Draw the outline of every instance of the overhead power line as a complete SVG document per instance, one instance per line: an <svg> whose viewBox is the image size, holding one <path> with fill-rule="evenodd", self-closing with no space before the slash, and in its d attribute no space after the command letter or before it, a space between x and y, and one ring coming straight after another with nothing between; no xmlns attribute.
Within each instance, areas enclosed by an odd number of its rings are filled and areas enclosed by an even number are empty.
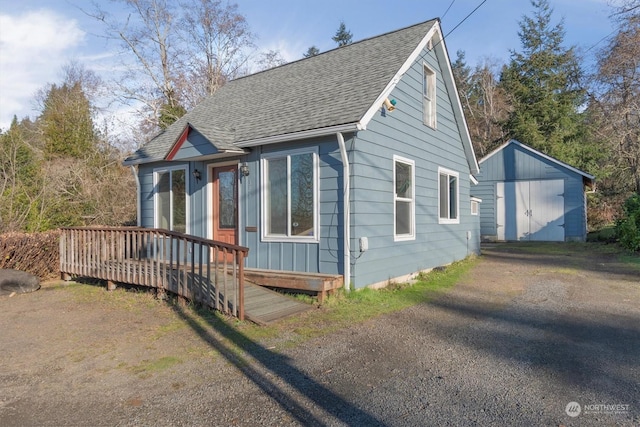
<svg viewBox="0 0 640 427"><path fill-rule="evenodd" d="M443 39L447 37L453 32L463 23L472 15L484 4L485 4L487 0L484 0L464 18L451 30L443 37Z"/></svg>
<svg viewBox="0 0 640 427"><path fill-rule="evenodd" d="M444 19L444 18L455 2L455 0L452 0L451 2L445 11L441 18Z"/></svg>

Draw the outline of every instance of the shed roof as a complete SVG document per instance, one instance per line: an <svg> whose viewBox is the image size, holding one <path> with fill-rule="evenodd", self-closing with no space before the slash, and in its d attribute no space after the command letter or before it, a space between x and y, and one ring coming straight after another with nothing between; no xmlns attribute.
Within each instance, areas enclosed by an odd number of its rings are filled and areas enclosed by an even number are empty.
<svg viewBox="0 0 640 427"><path fill-rule="evenodd" d="M561 167L569 170L582 176L589 186L592 186L595 181L595 177L591 174L587 173L557 159L539 151L529 146L514 139L511 139L482 158L479 162L481 164L483 163L493 156L511 145L517 146L549 161Z"/></svg>

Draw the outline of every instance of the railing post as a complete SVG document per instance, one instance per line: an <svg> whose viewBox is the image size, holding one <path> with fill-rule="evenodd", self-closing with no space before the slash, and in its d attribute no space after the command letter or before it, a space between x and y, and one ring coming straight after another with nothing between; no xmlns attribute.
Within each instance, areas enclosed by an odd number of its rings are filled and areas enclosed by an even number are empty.
<svg viewBox="0 0 640 427"><path fill-rule="evenodd" d="M238 304L238 316L239 320L244 321L244 251L236 250L236 261L238 265L238 273L239 271L238 280L238 285L239 289L238 296L239 301Z"/></svg>

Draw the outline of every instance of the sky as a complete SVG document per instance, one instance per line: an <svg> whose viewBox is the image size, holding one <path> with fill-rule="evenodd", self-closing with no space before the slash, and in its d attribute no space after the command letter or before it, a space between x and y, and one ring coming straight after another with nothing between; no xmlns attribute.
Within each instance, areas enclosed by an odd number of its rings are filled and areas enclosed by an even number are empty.
<svg viewBox="0 0 640 427"><path fill-rule="evenodd" d="M448 52L453 62L458 50L464 50L468 64L473 66L487 57L507 63L510 50L519 50L518 23L524 15L530 15L533 9L529 0L234 0L256 38L258 51L278 50L286 61L298 60L313 45L324 51L334 48L335 44L331 39L342 20L356 41L405 27L437 17L441 19ZM0 0L0 129L7 130L14 115L35 118L38 113L34 100L35 93L48 84L60 82L62 66L75 60L107 80L119 63L117 56L118 47L101 37L103 30L95 20L83 13L82 9L92 9L90 0ZM554 10L553 23L565 19L565 46L575 45L586 54L586 64L593 64L594 54L614 28L608 17L611 11L606 0L549 0ZM107 0L97 0L100 6L124 18L122 6ZM133 113L120 109L112 114L125 115Z"/></svg>

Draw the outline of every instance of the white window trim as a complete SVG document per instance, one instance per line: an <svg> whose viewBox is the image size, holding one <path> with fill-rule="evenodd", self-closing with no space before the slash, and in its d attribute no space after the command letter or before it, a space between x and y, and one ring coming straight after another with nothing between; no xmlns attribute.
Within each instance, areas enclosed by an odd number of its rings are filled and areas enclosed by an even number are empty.
<svg viewBox="0 0 640 427"><path fill-rule="evenodd" d="M438 167L437 183L438 191L438 208L437 212L439 224L460 224L460 194L459 190L460 182L459 173L449 169ZM445 174L448 176L456 176L456 196L457 200L456 207L456 219L444 218L440 218L440 203L441 199L440 188L440 174Z"/></svg>
<svg viewBox="0 0 640 427"><path fill-rule="evenodd" d="M427 126L436 129L437 125L437 87L436 89L437 80L435 71L424 62L423 63L422 75L423 81L422 80L423 87L422 91L423 103L423 123ZM424 84L424 79L428 79L430 84L428 86L429 91L428 96L425 95ZM431 108L426 108L429 103Z"/></svg>
<svg viewBox="0 0 640 427"><path fill-rule="evenodd" d="M479 210L481 201L482 200L474 197L470 197L470 211L472 216L478 216L479 214ZM475 213L474 210L474 205L475 207Z"/></svg>
<svg viewBox="0 0 640 427"><path fill-rule="evenodd" d="M159 228L158 217L158 174L162 172L168 172L178 170L184 170L185 174L185 187L186 199L185 197L186 208L185 212L186 218L186 235L191 233L190 199L190 193L189 189L190 185L190 180L188 172L188 165L182 165L180 166L172 166L157 168L153 168L153 187L154 205L153 214L154 228ZM173 225L173 197L170 198L170 226Z"/></svg>
<svg viewBox="0 0 640 427"><path fill-rule="evenodd" d="M284 242L307 243L319 243L320 240L319 235L319 212L320 208L319 203L319 167L318 150L316 146L312 148L303 148L262 154L260 161L261 174L260 178L261 212L261 241L266 242ZM309 153L313 154L313 170L314 176L313 180L314 190L313 198L314 210L313 214L314 226L313 237L303 236L293 236L267 235L267 208L266 197L267 188L266 184L268 180L267 173L266 161L272 159L287 158L287 170L290 171L291 155L308 154ZM287 223L291 224L291 211L289 206L287 212ZM290 175L288 172L287 178L289 189L290 187Z"/></svg>
<svg viewBox="0 0 640 427"><path fill-rule="evenodd" d="M392 189L393 195L393 219L394 217L393 225L394 241L408 241L415 240L416 236L415 206L416 204L415 181L415 162L416 161L395 155L393 157L393 185ZM406 164L411 166L411 182L412 190L411 189L412 199L402 198L398 198L396 194L396 165L398 162ZM409 234L402 234L400 235L396 234L397 215L396 210L396 202L398 201L411 202L411 223L410 227L411 231Z"/></svg>

